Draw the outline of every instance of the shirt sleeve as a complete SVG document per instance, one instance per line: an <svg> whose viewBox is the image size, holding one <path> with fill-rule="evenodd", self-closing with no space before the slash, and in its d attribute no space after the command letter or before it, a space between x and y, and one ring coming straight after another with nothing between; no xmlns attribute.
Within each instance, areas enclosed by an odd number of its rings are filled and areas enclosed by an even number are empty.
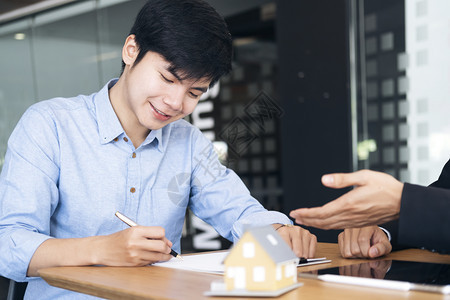
<svg viewBox="0 0 450 300"><path fill-rule="evenodd" d="M194 168L192 173L191 186L190 208L194 214L214 227L219 234L235 243L243 233L247 226L259 226L277 223L284 224L293 224L287 216L279 212L266 210L256 199L251 196L249 191L245 185L235 172L222 165L219 160L211 142L199 132L198 132L196 141L193 146L194 147L192 160Z"/></svg>
<svg viewBox="0 0 450 300"><path fill-rule="evenodd" d="M399 228L398 239L400 244L412 247L422 247L431 250L446 253L450 253L450 220L449 216L450 206L450 190L441 188L431 187L427 187L406 183L405 182L402 195L399 222Z"/></svg>
<svg viewBox="0 0 450 300"><path fill-rule="evenodd" d="M57 165L58 151L58 145L55 127L49 116L41 113L31 107L22 117L12 134L8 142L8 147L0 179L0 275L18 281L24 281L28 279L26 275L29 263L34 253L41 243L50 238L50 218L58 200L58 194L57 183L59 175L59 169Z"/></svg>

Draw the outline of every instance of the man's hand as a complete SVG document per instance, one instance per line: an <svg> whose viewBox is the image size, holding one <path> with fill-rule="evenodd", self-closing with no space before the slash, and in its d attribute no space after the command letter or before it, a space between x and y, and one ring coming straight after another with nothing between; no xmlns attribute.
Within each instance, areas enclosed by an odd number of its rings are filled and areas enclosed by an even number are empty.
<svg viewBox="0 0 450 300"><path fill-rule="evenodd" d="M165 230L161 227L135 226L104 237L105 239L98 241L102 243L103 247L99 247L99 264L111 266L143 266L157 262L170 260L172 256L170 254L172 243L165 236Z"/></svg>
<svg viewBox="0 0 450 300"><path fill-rule="evenodd" d="M338 237L338 241L339 247L342 257L347 258L376 258L387 254L391 252L392 248L387 236L383 230L376 226L369 226L369 227L345 229Z"/></svg>
<svg viewBox="0 0 450 300"><path fill-rule="evenodd" d="M317 243L317 239L315 235L311 234L309 231L298 226L286 225L277 224L273 224L274 229L279 233L296 255L298 257L310 258L314 257Z"/></svg>
<svg viewBox="0 0 450 300"><path fill-rule="evenodd" d="M352 186L356 186L353 190L330 202L321 207L309 208L303 208L291 211L290 215L299 224L325 229L339 229L360 227L385 223L398 218L400 210L400 206L403 184L390 175L384 173L367 170L362 170L352 173L340 173L325 175L322 178L322 182L325 186L335 188L342 188Z"/></svg>

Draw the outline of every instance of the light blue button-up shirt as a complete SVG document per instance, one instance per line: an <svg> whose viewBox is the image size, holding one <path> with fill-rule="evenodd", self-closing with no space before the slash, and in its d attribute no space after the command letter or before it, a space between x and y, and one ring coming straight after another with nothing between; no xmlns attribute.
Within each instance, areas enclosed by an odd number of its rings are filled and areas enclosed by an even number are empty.
<svg viewBox="0 0 450 300"><path fill-rule="evenodd" d="M173 242L173 249L179 252L182 228L187 207L196 215L211 225L225 238L235 241L242 235L244 224L259 225L291 222L284 214L264 209L252 196L236 174L220 164L212 145L197 128L181 119L158 130L153 130L139 147L135 148L123 129L111 105L108 90L117 80L111 80L100 92L87 96L82 95L72 98L57 98L37 103L27 110L11 135L0 180L0 275L19 281L29 281L25 299L79 299L88 296L52 287L39 278L27 278L26 274L30 259L40 244L50 238L72 238L107 235L124 229L128 227L113 215L119 210L142 226L164 226L167 238Z"/></svg>

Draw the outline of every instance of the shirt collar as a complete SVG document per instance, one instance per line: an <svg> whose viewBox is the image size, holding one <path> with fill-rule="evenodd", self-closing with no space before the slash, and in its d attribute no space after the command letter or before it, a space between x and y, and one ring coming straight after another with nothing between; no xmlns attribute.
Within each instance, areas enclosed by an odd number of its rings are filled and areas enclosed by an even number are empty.
<svg viewBox="0 0 450 300"><path fill-rule="evenodd" d="M109 89L113 87L118 80L117 78L109 81L95 96L94 102L95 104L96 112L98 123L100 143L105 144L109 143L124 132L120 122L112 106L109 96ZM156 139L158 150L162 153L164 149L162 135L163 137L162 128L157 130L152 130L142 144L142 146L148 145ZM169 124L164 127L167 127L171 124Z"/></svg>
<svg viewBox="0 0 450 300"><path fill-rule="evenodd" d="M109 98L109 90L119 79L112 79L94 96L94 100L99 131L99 138L101 144L105 144L110 142L124 132L124 131L116 114L115 113Z"/></svg>
<svg viewBox="0 0 450 300"><path fill-rule="evenodd" d="M142 144L142 146L148 145L149 144L156 140L157 146L159 151L162 152L163 152L164 148L163 145L163 140L162 135L163 137L162 131L163 133L163 128L168 127L171 125L169 124L164 127L160 129L156 130L152 130Z"/></svg>

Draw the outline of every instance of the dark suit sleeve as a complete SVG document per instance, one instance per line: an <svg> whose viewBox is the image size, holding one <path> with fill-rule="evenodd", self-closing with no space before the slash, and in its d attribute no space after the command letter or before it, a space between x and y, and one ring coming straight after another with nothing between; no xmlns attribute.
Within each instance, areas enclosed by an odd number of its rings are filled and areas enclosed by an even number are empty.
<svg viewBox="0 0 450 300"><path fill-rule="evenodd" d="M427 187L405 183L402 194L401 205L400 218L381 226L389 230L392 236L392 245L394 250L398 250L411 247L424 248L437 251L443 253L450 253L450 159L444 167L439 177L439 179Z"/></svg>
<svg viewBox="0 0 450 300"><path fill-rule="evenodd" d="M443 253L450 253L450 190L431 186L427 187L405 183L402 195L399 221L398 244L414 247L421 247Z"/></svg>

